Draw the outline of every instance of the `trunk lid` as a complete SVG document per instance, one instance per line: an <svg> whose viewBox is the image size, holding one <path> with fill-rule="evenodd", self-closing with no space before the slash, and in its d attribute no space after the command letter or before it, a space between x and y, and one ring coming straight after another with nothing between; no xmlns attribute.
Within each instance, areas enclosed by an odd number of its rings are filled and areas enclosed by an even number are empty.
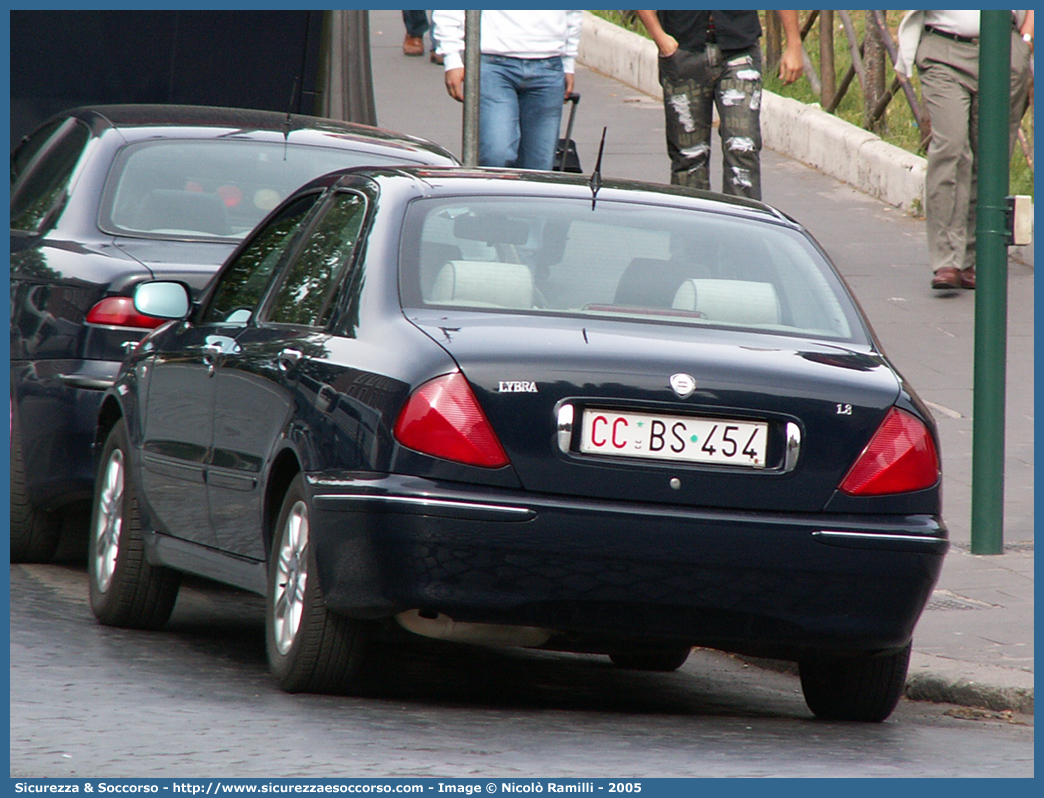
<svg viewBox="0 0 1044 798"><path fill-rule="evenodd" d="M202 290L239 243L238 241L223 242L215 241L206 242L154 240L126 238L117 238L116 243L119 249L146 267L156 280L181 280L188 284L196 295Z"/></svg>
<svg viewBox="0 0 1044 798"><path fill-rule="evenodd" d="M411 320L450 353L472 386L525 489L549 494L713 508L810 513L821 511L900 393L900 378L880 355L864 345L849 347L791 337L657 324L467 312L439 314L416 312ZM630 414L631 431L648 422L645 449L673 442L670 425L680 420L718 443L731 421L746 441L750 422L765 422L764 466L754 467L741 456L729 463L696 463L650 457L631 451L626 456L581 453L580 444L586 424L596 423L596 439L604 440L620 414ZM689 375L695 385L688 396L680 396L671 386L673 375ZM695 418L708 420L709 425L688 424ZM675 380L684 391L686 379Z"/></svg>

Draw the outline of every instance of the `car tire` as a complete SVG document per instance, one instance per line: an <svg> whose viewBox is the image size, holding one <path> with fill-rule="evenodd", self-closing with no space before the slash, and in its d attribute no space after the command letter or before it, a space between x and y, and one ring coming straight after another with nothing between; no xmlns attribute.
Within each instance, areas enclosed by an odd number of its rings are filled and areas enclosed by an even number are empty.
<svg viewBox="0 0 1044 798"><path fill-rule="evenodd" d="M857 657L833 657L804 661L799 664L800 679L806 703L819 719L881 723L891 714L903 694L911 651L911 643L904 648L896 653Z"/></svg>
<svg viewBox="0 0 1044 798"><path fill-rule="evenodd" d="M63 518L58 513L45 511L32 503L25 488L25 474L20 429L17 420L12 417L10 444L10 555L12 563L46 563L52 560L59 546Z"/></svg>
<svg viewBox="0 0 1044 798"><path fill-rule="evenodd" d="M685 646L643 651L613 652L609 655L611 660L617 667L634 670L668 672L677 670L685 663L691 651L691 647Z"/></svg>
<svg viewBox="0 0 1044 798"><path fill-rule="evenodd" d="M338 694L359 694L365 685L364 670L370 652L372 633L370 623L335 614L328 609L318 583L314 547L310 542L309 508L302 477L299 473L289 485L274 530L268 569L268 587L266 603L266 646L270 669L282 689L290 693L303 692Z"/></svg>
<svg viewBox="0 0 1044 798"><path fill-rule="evenodd" d="M120 419L110 431L103 449L95 488L88 549L88 577L91 607L98 620L107 625L143 629L158 629L164 625L172 613L180 585L179 572L150 564L147 560L135 484L128 468L130 447L124 422Z"/></svg>

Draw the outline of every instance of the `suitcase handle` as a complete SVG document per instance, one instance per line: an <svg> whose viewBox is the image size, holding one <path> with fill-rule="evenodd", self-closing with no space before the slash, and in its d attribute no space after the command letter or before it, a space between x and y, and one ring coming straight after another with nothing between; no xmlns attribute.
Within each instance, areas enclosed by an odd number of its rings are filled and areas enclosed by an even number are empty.
<svg viewBox="0 0 1044 798"><path fill-rule="evenodd" d="M563 151L560 164L559 163L555 171L566 171L566 165L569 143L571 139L576 109L580 98L580 93L572 92L564 97L564 103L572 103L569 112L564 140L567 151Z"/></svg>
<svg viewBox="0 0 1044 798"><path fill-rule="evenodd" d="M581 94L573 92L565 96L564 103L572 103L570 110L566 128L565 139L567 146L572 136L572 132L577 105L580 99ZM563 155L561 166L561 171L565 171L565 155Z"/></svg>

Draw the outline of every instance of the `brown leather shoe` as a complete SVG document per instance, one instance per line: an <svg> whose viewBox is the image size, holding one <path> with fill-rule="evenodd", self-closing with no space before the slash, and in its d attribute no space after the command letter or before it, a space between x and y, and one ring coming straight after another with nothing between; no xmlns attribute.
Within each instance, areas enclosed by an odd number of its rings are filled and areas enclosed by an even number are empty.
<svg viewBox="0 0 1044 798"><path fill-rule="evenodd" d="M430 61L435 64L440 65L444 65L444 56L432 50L430 54Z"/></svg>
<svg viewBox="0 0 1044 798"><path fill-rule="evenodd" d="M946 266L935 270L931 283L932 289L959 289L961 286L961 273L957 268L950 266Z"/></svg>
<svg viewBox="0 0 1044 798"><path fill-rule="evenodd" d="M976 287L976 276L975 267L973 266L960 271L959 276L960 285L964 289L974 290Z"/></svg>
<svg viewBox="0 0 1044 798"><path fill-rule="evenodd" d="M423 38L406 35L403 45L403 51L406 56L422 56L425 51Z"/></svg>

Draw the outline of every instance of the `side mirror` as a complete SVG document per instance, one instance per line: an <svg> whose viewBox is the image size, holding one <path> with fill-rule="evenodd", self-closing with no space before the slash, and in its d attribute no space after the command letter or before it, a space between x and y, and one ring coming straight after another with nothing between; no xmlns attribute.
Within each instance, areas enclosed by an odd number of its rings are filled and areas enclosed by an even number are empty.
<svg viewBox="0 0 1044 798"><path fill-rule="evenodd" d="M135 309L142 314L165 319L182 319L188 316L191 306L191 297L188 289L183 283L170 281L156 281L143 283L137 286L133 297Z"/></svg>

